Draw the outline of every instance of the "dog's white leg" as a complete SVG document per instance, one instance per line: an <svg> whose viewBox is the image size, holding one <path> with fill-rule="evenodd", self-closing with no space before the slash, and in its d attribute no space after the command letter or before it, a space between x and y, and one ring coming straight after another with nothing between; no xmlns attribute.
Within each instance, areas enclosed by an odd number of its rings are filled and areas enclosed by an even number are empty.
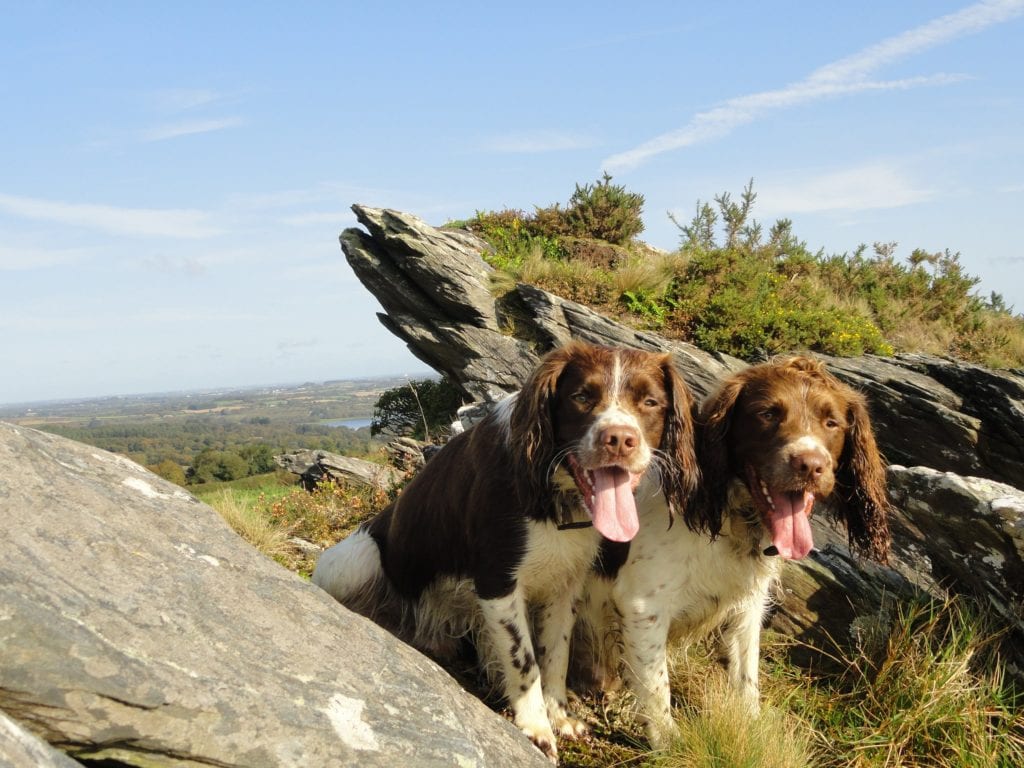
<svg viewBox="0 0 1024 768"><path fill-rule="evenodd" d="M621 633L620 622L615 608L611 579L590 574L586 579L584 592L577 609L577 617L574 632L573 663L578 664L585 681L600 691L608 693L618 690L622 682L619 676Z"/></svg>
<svg viewBox="0 0 1024 768"><path fill-rule="evenodd" d="M588 729L584 723L569 716L567 709L566 678L569 660L570 638L574 621L573 605L577 590L567 590L562 594L551 597L548 602L541 605L536 615L539 626L537 631L538 653L540 657L542 687L549 719L554 731L561 736L575 739L584 736Z"/></svg>
<svg viewBox="0 0 1024 768"><path fill-rule="evenodd" d="M731 687L740 697L751 713L756 716L760 709L759 678L760 636L763 611L763 601L733 616L723 634L722 643L726 654L728 679Z"/></svg>
<svg viewBox="0 0 1024 768"><path fill-rule="evenodd" d="M638 700L640 717L645 723L652 747L659 749L667 747L679 731L672 717L667 658L667 642L670 623L666 611L652 611L650 607L638 601L623 607L623 670L627 683Z"/></svg>
<svg viewBox="0 0 1024 768"><path fill-rule="evenodd" d="M525 600L521 589L518 585L509 595L497 598L480 600L481 609L490 639L495 661L500 664L505 695L513 711L515 723L553 762L557 762L557 750L555 738L546 711L540 672L530 635Z"/></svg>

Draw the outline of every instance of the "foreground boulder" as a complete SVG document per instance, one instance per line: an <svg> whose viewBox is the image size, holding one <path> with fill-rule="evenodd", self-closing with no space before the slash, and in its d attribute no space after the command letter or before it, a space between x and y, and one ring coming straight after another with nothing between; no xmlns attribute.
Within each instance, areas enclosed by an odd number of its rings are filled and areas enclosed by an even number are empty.
<svg viewBox="0 0 1024 768"><path fill-rule="evenodd" d="M26 730L77 759L128 765L306 766L415 764L444 766L545 765L546 761L518 730L466 692L432 662L254 550L233 533L211 508L124 458L58 437L0 422L0 496L5 533L0 538L0 710ZM17 749L34 748L0 721L0 763L19 765Z"/></svg>
<svg viewBox="0 0 1024 768"><path fill-rule="evenodd" d="M27 731L19 724L0 712L0 765L16 768L74 768L80 764Z"/></svg>

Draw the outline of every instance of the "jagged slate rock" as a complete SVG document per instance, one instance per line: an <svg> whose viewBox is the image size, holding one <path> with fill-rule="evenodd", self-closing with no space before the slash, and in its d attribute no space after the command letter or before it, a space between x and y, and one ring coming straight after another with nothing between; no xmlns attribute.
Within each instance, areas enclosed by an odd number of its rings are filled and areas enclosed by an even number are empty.
<svg viewBox="0 0 1024 768"><path fill-rule="evenodd" d="M1003 621L1007 635L1003 644L1011 672L1019 679L1024 678L1024 614L1020 611L1024 592L1024 493L1011 486L981 478L965 477L928 468L893 465L888 468L888 483L896 509L891 521L893 547L888 567L852 556L846 543L845 532L836 528L822 512L811 517L817 550L807 559L785 564L778 610L772 618L773 629L821 648L823 638L845 641L865 621L876 617L885 605L925 594L941 599L951 594L966 595L988 607Z"/></svg>
<svg viewBox="0 0 1024 768"><path fill-rule="evenodd" d="M324 765L546 765L546 760L517 729L462 689L438 666L375 625L347 611L325 593L259 554L229 529L216 513L193 497L125 459L57 436L0 423L0 496L5 530L0 542L0 709L48 742L81 760L106 760L127 765L311 766Z"/></svg>
<svg viewBox="0 0 1024 768"><path fill-rule="evenodd" d="M889 461L900 464L928 466L938 470L985 477L1024 488L1024 379L1019 372L990 370L968 363L919 354L892 357L824 358L839 377L868 394L880 445Z"/></svg>
<svg viewBox="0 0 1024 768"><path fill-rule="evenodd" d="M0 765L10 768L81 768L81 763L77 762L27 731L18 723L0 712Z"/></svg>
<svg viewBox="0 0 1024 768"><path fill-rule="evenodd" d="M985 476L1024 488L1024 389L1024 371L990 370L977 365L924 355L901 355L898 359L900 365L927 373L932 379L957 394L958 410L977 421L977 451L986 469Z"/></svg>
<svg viewBox="0 0 1024 768"><path fill-rule="evenodd" d="M387 328L405 342L414 355L449 378L472 399L492 402L518 387L533 365L529 345L504 332L496 303L489 290L491 269L479 255L485 243L466 233L436 229L408 214L356 205L352 209L371 234L352 227L340 235L341 248L353 270L386 311L378 317Z"/></svg>
<svg viewBox="0 0 1024 768"><path fill-rule="evenodd" d="M448 316L483 327L497 330L497 318L493 311L488 311L491 298L490 282L493 269L479 257L480 251L487 247L486 242L464 231L436 229L418 218L401 212L355 205L352 209L360 223L365 226L374 240L391 258L391 263L400 274L407 275L413 283L422 289L426 281L431 283L430 299ZM438 263L443 264L444 270L437 270Z"/></svg>
<svg viewBox="0 0 1024 768"><path fill-rule="evenodd" d="M531 285L519 283L517 291L523 303L533 314L528 320L533 323L538 336L545 339L545 349L565 344L574 339L611 346L624 346L655 351L667 351L672 353L674 362L698 398L708 395L723 377L746 366L742 360L725 355L707 353L688 343L671 341L653 333L635 330L615 322L583 305L569 301Z"/></svg>

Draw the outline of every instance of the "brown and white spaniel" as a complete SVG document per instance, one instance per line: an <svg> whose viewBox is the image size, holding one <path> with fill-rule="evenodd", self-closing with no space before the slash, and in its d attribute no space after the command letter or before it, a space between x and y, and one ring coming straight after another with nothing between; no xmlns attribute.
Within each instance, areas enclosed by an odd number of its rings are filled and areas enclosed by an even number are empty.
<svg viewBox="0 0 1024 768"><path fill-rule="evenodd" d="M703 404L697 422L698 459L702 478L698 501L684 510L685 525L676 524L666 531L664 502L660 496L640 493L640 528L623 566L609 578L592 578L588 583L582 624L594 634L581 652L607 651L598 662L601 675L612 675L619 668L636 696L653 746L664 747L676 731L671 715L666 649L669 639L698 640L716 632L731 684L755 713L759 706L758 671L760 632L772 585L784 560L804 558L814 547L809 518L816 501L825 500L834 517L845 522L852 548L884 562L889 546L884 464L878 452L863 397L828 373L821 363L800 355L747 368L726 380Z"/></svg>
<svg viewBox="0 0 1024 768"><path fill-rule="evenodd" d="M640 527L634 491L644 474L654 477L659 496L680 511L694 488L696 475L690 395L667 355L574 343L546 355L519 393L501 402L485 420L449 441L409 484L394 503L321 556L312 579L342 603L371 618L432 655L446 656L457 637L473 639L486 668L496 667L516 723L551 760L557 759L555 736L579 737L586 727L568 715L565 681L574 604L603 544L621 555Z"/></svg>

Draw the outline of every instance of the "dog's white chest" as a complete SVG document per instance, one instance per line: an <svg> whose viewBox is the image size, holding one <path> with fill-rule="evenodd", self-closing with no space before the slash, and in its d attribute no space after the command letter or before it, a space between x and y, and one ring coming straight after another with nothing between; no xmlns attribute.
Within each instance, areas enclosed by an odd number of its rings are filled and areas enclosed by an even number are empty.
<svg viewBox="0 0 1024 768"><path fill-rule="evenodd" d="M641 506L641 530L631 546L630 557L620 572L616 585L618 600L630 601L633 612L646 611L652 614L672 616L673 634L704 634L717 626L731 614L752 608L760 613L771 581L777 575L777 562L753 555L725 532L712 542L706 533L694 533L678 518L669 529L667 509L661 497L644 501Z"/></svg>
<svg viewBox="0 0 1024 768"><path fill-rule="evenodd" d="M592 527L576 529L559 529L551 523L530 523L529 528L525 556L519 571L519 579L530 600L546 595L563 593L567 590L575 592L594 561L598 551L600 536Z"/></svg>

